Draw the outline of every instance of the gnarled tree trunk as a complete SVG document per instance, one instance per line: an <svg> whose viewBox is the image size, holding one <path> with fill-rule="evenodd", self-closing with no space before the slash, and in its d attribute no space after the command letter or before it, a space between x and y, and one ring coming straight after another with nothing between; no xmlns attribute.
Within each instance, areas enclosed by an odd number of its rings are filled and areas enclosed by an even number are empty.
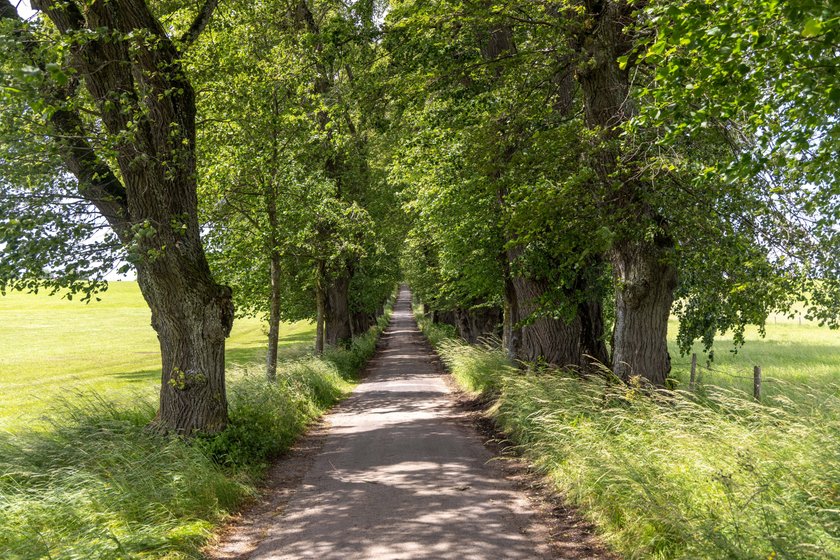
<svg viewBox="0 0 840 560"><path fill-rule="evenodd" d="M539 314L538 306L548 289L546 282L540 279L534 278L522 271L512 275L511 283L516 299L516 304L521 331L521 339L517 358L525 362L543 362L560 367L581 365L581 332L582 328L580 318L576 316L569 322ZM521 247L515 246L508 250L508 257L511 263L517 263L522 253Z"/></svg>
<svg viewBox="0 0 840 560"><path fill-rule="evenodd" d="M75 37L70 47L71 63L92 98L103 127L113 141L111 154L118 168L118 174L86 142L84 121L78 114L63 108L51 122L57 133L57 144L69 169L78 178L80 194L98 208L125 245L137 266L139 287L152 312L152 323L160 342L162 365L160 408L151 426L157 431L184 434L220 431L228 421L224 376L224 341L234 320L230 289L214 283L202 247L198 227L195 158L195 95L179 64L180 53L143 0L121 0L85 2L83 10L77 2L41 0L32 5L44 11L61 34ZM192 41L205 25L215 3L209 1L184 41Z"/></svg>
<svg viewBox="0 0 840 560"><path fill-rule="evenodd" d="M658 385L663 385L670 370L670 358L667 347L667 327L676 281L676 271L668 259L671 249L666 238L662 247L654 243L627 243L615 247L612 252L613 267L618 286L616 290L616 322L613 334L613 365L615 374L626 380L635 375L641 376Z"/></svg>
<svg viewBox="0 0 840 560"><path fill-rule="evenodd" d="M639 375L656 384L663 384L670 369L670 361L666 344L667 322L677 278L673 262L674 244L668 233L668 224L645 200L644 192L652 187L642 177L636 149L622 150L621 127L635 113L630 90L630 75L632 64L620 67L618 57L630 55L634 40L626 32L633 23L634 3L624 0L606 0L585 3L588 22L577 35L575 47L583 57L578 69L577 78L583 93L586 124L596 132L597 144L593 147L591 162L603 187L605 210L611 214L633 218L633 227L623 227L608 255L613 268L616 294L616 319L613 336L613 365L615 373L626 379L631 375ZM652 228L658 232L653 240L640 234Z"/></svg>
<svg viewBox="0 0 840 560"><path fill-rule="evenodd" d="M153 429L160 432L172 432L187 435L196 432L212 433L223 429L227 422L227 415L224 367L225 338L229 335L233 320L233 308L230 289L224 286L206 285L204 290L187 289L182 285L189 282L188 272L178 278L163 279L140 267L138 271L138 283L152 311L152 325L158 335L162 360L160 406L152 425Z"/></svg>
<svg viewBox="0 0 840 560"><path fill-rule="evenodd" d="M544 362L558 367L579 366L582 358L580 342L582 329L580 319L577 315L569 321L539 315L536 303L546 290L545 286L538 281L520 275L513 279L517 297L517 303L521 320L525 323L521 327L522 339L520 347L519 359L526 362Z"/></svg>

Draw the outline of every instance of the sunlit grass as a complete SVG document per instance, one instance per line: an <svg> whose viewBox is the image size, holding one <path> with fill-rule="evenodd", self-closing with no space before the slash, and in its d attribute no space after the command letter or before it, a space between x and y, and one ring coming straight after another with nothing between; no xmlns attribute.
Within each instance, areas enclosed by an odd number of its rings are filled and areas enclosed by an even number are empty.
<svg viewBox="0 0 840 560"><path fill-rule="evenodd" d="M839 349L835 332L795 323L768 326L767 340L751 339L737 356L719 351L713 368L730 368L732 373L750 373L755 362L778 381L759 404L728 375L707 373L703 389L695 394L684 391L647 391L598 378L583 379L560 372L528 373L511 366L500 348L470 346L451 338L440 326L420 321L461 388L493 401L488 414L539 470L594 523L604 540L626 558L703 560L746 559L840 559L840 387L837 383Z"/></svg>
<svg viewBox="0 0 840 560"><path fill-rule="evenodd" d="M0 430L28 428L47 410L57 397L76 390L92 390L109 399L152 398L160 384L160 359L157 338L150 325L150 312L135 282L112 282L100 301L87 304L46 295L12 292L0 297L0 424ZM266 339L264 323L256 319L238 319L226 344L226 358L228 366L247 364L264 359ZM280 356L298 355L308 350L314 337L314 325L307 321L281 326Z"/></svg>
<svg viewBox="0 0 840 560"><path fill-rule="evenodd" d="M220 521L230 515L248 496L252 496L270 458L287 449L306 426L353 387L358 370L374 352L377 336L388 320L384 316L376 328L355 339L349 349L331 349L321 358L301 350L311 347L311 331L304 327L284 339L287 350L278 366L277 383L267 382L263 375L257 327L250 338L240 330L238 341L244 357L260 360L246 365L235 364L228 367L229 427L220 434L189 439L156 436L144 430L157 405L152 396L139 396L130 383L107 384L113 370L103 365L80 384L75 376L67 376L66 386L74 388L38 401L44 419L39 430L27 430L19 423L14 431L0 431L0 556L3 560L80 559L204 558L201 552ZM108 395L90 391L104 386L113 390ZM103 337L110 331L104 324L98 333ZM128 330L141 340L142 333Z"/></svg>

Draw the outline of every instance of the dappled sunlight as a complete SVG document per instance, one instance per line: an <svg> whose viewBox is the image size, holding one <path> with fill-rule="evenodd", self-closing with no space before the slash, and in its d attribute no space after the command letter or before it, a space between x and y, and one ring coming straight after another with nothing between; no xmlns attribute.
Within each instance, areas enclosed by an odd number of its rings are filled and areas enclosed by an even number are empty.
<svg viewBox="0 0 840 560"><path fill-rule="evenodd" d="M319 558L323 559L376 558L448 559L539 558L535 544L529 534L532 515L518 491L489 464L491 456L472 427L466 424L453 402L439 369L432 364L434 356L417 329L409 309L408 292L403 292L396 306L389 335L372 363L369 378L327 419L330 430L323 447L294 496L249 558Z"/></svg>

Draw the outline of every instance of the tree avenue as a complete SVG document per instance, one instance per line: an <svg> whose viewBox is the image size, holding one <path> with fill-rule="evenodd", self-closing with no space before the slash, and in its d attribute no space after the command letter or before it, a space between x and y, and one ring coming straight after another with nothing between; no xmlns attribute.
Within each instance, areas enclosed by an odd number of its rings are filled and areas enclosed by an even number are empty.
<svg viewBox="0 0 840 560"><path fill-rule="evenodd" d="M127 0L34 3L40 13L24 21L10 0L0 2L0 169L3 191L0 201L0 289L65 289L91 297L119 262L134 268L160 341L163 371L156 430L184 434L220 431L227 421L223 347L236 313L267 318L266 375L276 378L281 321L314 319L317 353L369 330L398 279L406 279L431 319L452 324L468 342L498 334L510 357L525 364L611 372L627 383L636 377L664 386L671 366L665 337L672 312L680 318L679 346L686 352L698 338L710 350L716 334L731 330L739 343L747 326L803 302L809 316L836 327L840 321L840 253L838 249L837 130L840 96L833 75L839 21L823 1L728 0L717 7L701 0L634 2L618 1L293 0L188 2Z"/></svg>
<svg viewBox="0 0 840 560"><path fill-rule="evenodd" d="M66 298L81 293L90 300L113 268L134 269L160 342L162 361L160 407L152 426L157 431L184 434L220 431L227 421L223 345L234 320L233 285L240 314L265 314L269 317L267 376L275 378L280 320L318 318L318 347L344 344L373 325L396 281L395 247L400 221L389 216L394 204L383 173L368 162L376 115L360 110L364 89L372 86L377 7L366 1L349 8L339 2L247 3L207 1L197 8L183 3L114 2L33 4L40 14L23 21L12 2L2 2L3 31L2 196L2 289L68 289Z"/></svg>

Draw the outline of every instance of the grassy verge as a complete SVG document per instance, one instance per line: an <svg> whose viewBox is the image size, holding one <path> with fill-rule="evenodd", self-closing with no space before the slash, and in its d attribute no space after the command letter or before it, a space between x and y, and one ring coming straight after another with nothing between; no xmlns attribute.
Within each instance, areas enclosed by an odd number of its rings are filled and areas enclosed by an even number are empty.
<svg viewBox="0 0 840 560"><path fill-rule="evenodd" d="M377 335L388 321L384 317L377 328L354 340L351 348L332 350L322 357L306 356L290 359L280 365L277 384L264 381L260 369L239 366L229 375L230 425L222 434L188 441L152 436L143 430L155 411L153 403L145 400L129 404L88 393L76 394L49 413L50 429L0 434L0 550L4 559L60 558L64 559L201 558L200 550L216 525L253 492L271 457L286 449L311 421L349 391L360 368L374 352Z"/></svg>
<svg viewBox="0 0 840 560"><path fill-rule="evenodd" d="M0 297L0 394L0 430L32 430L39 422L40 415L60 396L76 390L95 391L109 400L131 401L137 398L155 398L160 382L160 348L151 324L150 312L135 282L111 282L107 291L100 296L101 301L88 304L47 295L12 292ZM266 324L258 319L242 318L235 321L232 333L226 342L226 361L229 369L261 360L265 352ZM280 355L299 355L307 350L314 336L314 324L306 321L281 325Z"/></svg>
<svg viewBox="0 0 840 560"><path fill-rule="evenodd" d="M681 391L643 395L636 389L599 380L582 380L557 371L527 375L512 367L499 349L469 346L446 336L450 333L421 319L421 324L460 386L493 401L488 413L531 462L595 523L606 542L627 558L696 559L840 559L840 393L837 386L808 387L792 383L762 404L752 402L742 391L708 385L702 397Z"/></svg>

